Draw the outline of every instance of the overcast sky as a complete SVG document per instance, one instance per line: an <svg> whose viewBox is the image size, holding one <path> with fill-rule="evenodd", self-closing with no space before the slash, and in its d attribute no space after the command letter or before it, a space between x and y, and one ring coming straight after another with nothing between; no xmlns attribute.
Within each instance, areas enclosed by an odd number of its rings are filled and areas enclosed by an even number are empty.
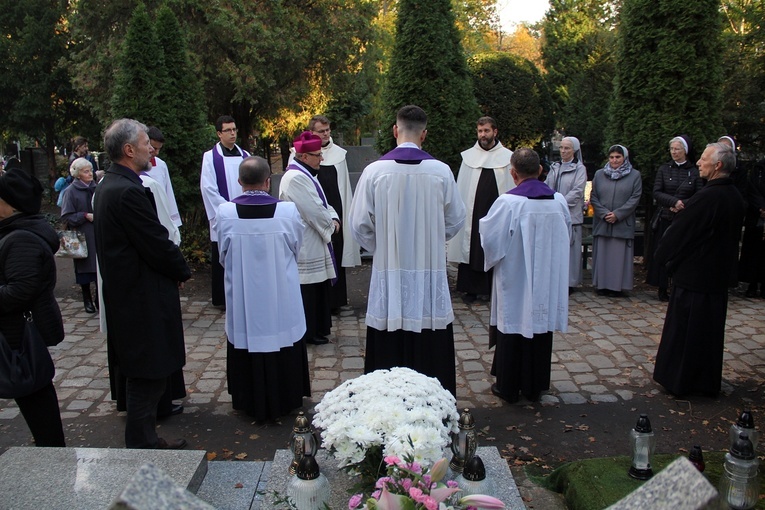
<svg viewBox="0 0 765 510"><path fill-rule="evenodd" d="M497 0L497 5L501 23L504 30L508 31L512 29L514 25L523 22L534 23L542 19L549 6L548 0Z"/></svg>

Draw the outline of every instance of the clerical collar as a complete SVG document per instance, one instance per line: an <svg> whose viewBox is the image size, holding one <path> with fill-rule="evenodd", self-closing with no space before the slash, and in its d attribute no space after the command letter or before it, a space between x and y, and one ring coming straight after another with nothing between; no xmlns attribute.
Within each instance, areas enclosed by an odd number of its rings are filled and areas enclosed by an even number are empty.
<svg viewBox="0 0 765 510"><path fill-rule="evenodd" d="M230 149L226 148L221 142L220 145L223 156L229 157L236 156L241 156L241 154L237 146L235 145Z"/></svg>
<svg viewBox="0 0 765 510"><path fill-rule="evenodd" d="M294 162L294 163L298 164L306 170L313 176L316 177L318 174L319 169L315 169L306 163L296 158L295 157Z"/></svg>

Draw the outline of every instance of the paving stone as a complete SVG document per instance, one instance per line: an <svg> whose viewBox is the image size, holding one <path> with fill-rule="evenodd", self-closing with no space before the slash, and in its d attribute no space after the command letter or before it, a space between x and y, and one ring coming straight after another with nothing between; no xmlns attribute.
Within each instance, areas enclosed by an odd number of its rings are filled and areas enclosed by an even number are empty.
<svg viewBox="0 0 765 510"><path fill-rule="evenodd" d="M590 400L594 402L611 403L618 402L618 397L614 395L610 394L594 394L590 396Z"/></svg>
<svg viewBox="0 0 765 510"><path fill-rule="evenodd" d="M562 402L566 404L583 404L587 402L587 399L579 393L562 393L558 396Z"/></svg>
<svg viewBox="0 0 765 510"><path fill-rule="evenodd" d="M590 372L592 367L586 363L575 363L565 363L564 365L567 370L572 373Z"/></svg>
<svg viewBox="0 0 765 510"><path fill-rule="evenodd" d="M576 392L580 389L571 381L552 381L551 384L557 391L562 392Z"/></svg>

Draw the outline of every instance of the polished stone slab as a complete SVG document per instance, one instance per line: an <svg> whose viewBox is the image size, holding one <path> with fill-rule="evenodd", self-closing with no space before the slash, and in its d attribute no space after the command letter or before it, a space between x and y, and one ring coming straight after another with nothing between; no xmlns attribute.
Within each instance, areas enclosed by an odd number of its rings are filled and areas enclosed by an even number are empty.
<svg viewBox="0 0 765 510"><path fill-rule="evenodd" d="M198 490L207 471L206 452L194 450L184 451L115 449L107 448L58 448L12 447L0 457L0 490L3 508L23 509L102 510L110 505L122 492L139 469L148 462L162 470L179 486L193 493Z"/></svg>
<svg viewBox="0 0 765 510"><path fill-rule="evenodd" d="M210 504L218 510L237 510L258 509L258 499L265 493L271 462L235 461L210 461L208 465L207 475L197 493L198 497Z"/></svg>
<svg viewBox="0 0 765 510"><path fill-rule="evenodd" d="M504 502L507 509L516 510L522 510L526 509L514 479L506 461L502 459L496 447L479 447L477 453L483 461L486 469L487 477L491 479L494 485L494 494L489 494ZM321 471L329 480L331 492L329 507L334 510L348 509L349 491L356 481L338 469L338 463L326 450L322 449L315 455ZM276 508L274 501L276 495L286 496L287 486L292 476L288 473L288 468L292 459L292 453L286 449L281 449L276 452L269 476L266 492L263 496L263 503L259 508L267 509Z"/></svg>
<svg viewBox="0 0 765 510"><path fill-rule="evenodd" d="M127 486L113 503L109 506L109 510L168 510L172 509L195 510L216 510L216 508L208 504L190 492L177 485L174 480L163 471L150 463L145 463L132 477Z"/></svg>

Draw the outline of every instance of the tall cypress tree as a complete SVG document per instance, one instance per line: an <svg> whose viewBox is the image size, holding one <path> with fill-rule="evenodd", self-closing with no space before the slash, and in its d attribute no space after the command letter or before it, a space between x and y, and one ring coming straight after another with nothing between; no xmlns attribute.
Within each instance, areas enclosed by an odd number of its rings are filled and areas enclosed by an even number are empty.
<svg viewBox="0 0 765 510"><path fill-rule="evenodd" d="M450 0L400 0L399 5L395 44L383 92L383 119L378 148L383 153L396 146L391 130L398 109L408 104L414 104L423 108L428 115L428 135L423 148L437 158L448 163L455 170L459 166L460 152L474 143L475 135L475 122L480 115L473 92L471 79L461 45Z"/></svg>
<svg viewBox="0 0 765 510"><path fill-rule="evenodd" d="M129 24L119 57L112 103L112 113L114 118L127 117L136 119L148 125L152 124L161 125L169 116L169 109L167 104L163 102L161 91L165 89L167 78L164 62L164 53L158 41L153 24L143 3L139 3L135 8Z"/></svg>
<svg viewBox="0 0 765 510"><path fill-rule="evenodd" d="M182 31L177 17L168 6L164 5L157 10L155 26L158 46L164 58L163 70L152 66L151 72L156 72L162 80L159 98L166 108L167 118L157 120L157 125L163 132L166 138L162 156L168 163L180 209L184 212L199 204L198 195L198 180L201 156L211 143L205 119L204 107L205 103L198 71L192 66L188 51L187 41Z"/></svg>
<svg viewBox="0 0 765 510"><path fill-rule="evenodd" d="M669 159L668 142L672 137L682 133L691 134L695 147L699 149L722 134L721 109L721 93L722 79L720 55L721 20L718 0L623 0L618 37L615 95L611 105L608 140L612 143L620 143L629 147L632 161L651 184L658 164Z"/></svg>

